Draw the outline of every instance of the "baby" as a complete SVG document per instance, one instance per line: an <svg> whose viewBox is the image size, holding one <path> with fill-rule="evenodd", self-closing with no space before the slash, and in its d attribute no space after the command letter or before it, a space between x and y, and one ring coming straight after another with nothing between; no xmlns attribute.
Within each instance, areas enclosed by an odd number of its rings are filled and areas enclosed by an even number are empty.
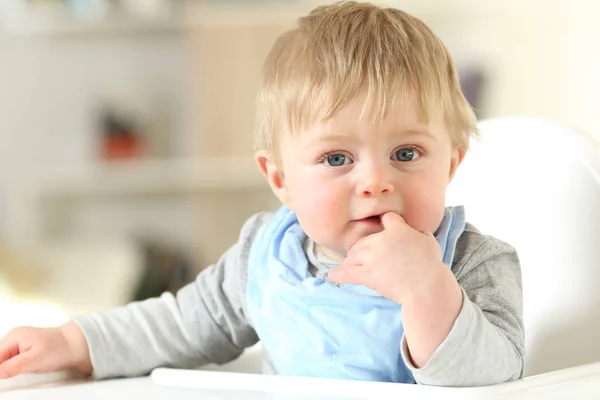
<svg viewBox="0 0 600 400"><path fill-rule="evenodd" d="M452 386L489 385L522 377L524 344L521 277L518 258L513 247L479 232L466 221L463 207L445 207L445 191L467 151L470 137L476 130L476 119L459 86L454 62L442 42L423 22L399 10L354 2L343 2L316 8L278 39L266 61L257 101L256 163L283 206L277 211L253 215L243 226L238 240L219 260L176 294L135 303L103 313L81 316L60 327L44 329L22 327L14 329L0 343L0 377L5 378L28 372L46 372L69 369L90 373L96 378L142 375L161 365L188 368L231 361L260 339L268 372L286 375Z"/></svg>

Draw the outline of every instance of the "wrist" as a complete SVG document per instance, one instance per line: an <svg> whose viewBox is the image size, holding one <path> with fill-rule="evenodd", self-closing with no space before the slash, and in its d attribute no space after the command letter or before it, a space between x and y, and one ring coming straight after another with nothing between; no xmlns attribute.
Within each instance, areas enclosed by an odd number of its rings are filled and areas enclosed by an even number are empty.
<svg viewBox="0 0 600 400"><path fill-rule="evenodd" d="M75 322L71 321L59 327L59 329L68 347L71 358L69 368L87 374L91 374L93 370L89 353L89 347L86 338L81 329Z"/></svg>
<svg viewBox="0 0 600 400"><path fill-rule="evenodd" d="M441 263L430 269L430 273L425 276L416 284L412 285L412 289L406 295L403 304L403 308L416 309L425 310L432 307L437 308L441 306L444 308L453 308L451 303L456 303L458 299L462 305L462 292L458 283L451 270L445 265Z"/></svg>
<svg viewBox="0 0 600 400"><path fill-rule="evenodd" d="M462 308L463 302L463 293L456 279L449 268L443 266L434 276L430 276L428 281L414 289L402 307L402 317L405 336L409 351L410 358L414 366L418 368L424 367L451 331Z"/></svg>

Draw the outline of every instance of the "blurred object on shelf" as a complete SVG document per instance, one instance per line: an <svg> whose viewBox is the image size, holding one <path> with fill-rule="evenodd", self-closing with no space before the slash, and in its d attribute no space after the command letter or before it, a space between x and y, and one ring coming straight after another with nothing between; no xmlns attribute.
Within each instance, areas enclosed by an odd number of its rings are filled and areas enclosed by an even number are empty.
<svg viewBox="0 0 600 400"><path fill-rule="evenodd" d="M97 124L99 155L101 160L109 161L138 159L142 157L162 158L171 156L174 144L169 133L176 129L173 115L177 113L173 106L176 98L171 87L166 83L156 82L156 76L130 76L101 89L95 96L95 117Z"/></svg>
<svg viewBox="0 0 600 400"><path fill-rule="evenodd" d="M9 280L5 275L1 269L0 272L0 301L3 299L11 298L13 295L13 290L11 286L11 282Z"/></svg>
<svg viewBox="0 0 600 400"><path fill-rule="evenodd" d="M106 18L111 6L112 1L106 0L68 0L66 3L72 13L77 19L89 21L99 21Z"/></svg>
<svg viewBox="0 0 600 400"><path fill-rule="evenodd" d="M144 152L142 139L140 136L140 129L134 120L125 116L118 115L116 111L105 111L102 116L102 126L100 155L102 159L107 161L118 160L128 160L138 158L142 156Z"/></svg>
<svg viewBox="0 0 600 400"><path fill-rule="evenodd" d="M476 113L477 117L481 117L480 111L483 106L481 103L482 94L485 88L485 73L481 67L475 65L472 65L461 68L459 67L459 79L462 90L467 100Z"/></svg>
<svg viewBox="0 0 600 400"><path fill-rule="evenodd" d="M173 8L177 2L170 0L122 0L119 2L121 9L122 9L129 14L142 18L157 19L161 18L173 12Z"/></svg>
<svg viewBox="0 0 600 400"><path fill-rule="evenodd" d="M34 293L40 286L46 277L39 267L39 262L34 261L32 257L27 257L24 253L19 251L4 244L0 244L0 298L2 293L9 296L17 294L27 294Z"/></svg>
<svg viewBox="0 0 600 400"><path fill-rule="evenodd" d="M158 296L165 292L170 292L174 294L179 289L194 278L188 257L176 248L157 241L144 241L142 247L143 247L144 261L142 276L135 292L133 300L139 301Z"/></svg>
<svg viewBox="0 0 600 400"><path fill-rule="evenodd" d="M34 274L39 280L33 289L22 293L14 286L16 300L22 303L43 303L55 305L71 315L100 311L126 304L130 301L134 290L142 276L143 258L139 243L124 236L120 237L104 238L81 235L75 238L48 240L41 244L25 246L19 249L19 254L26 256L30 263L27 267L27 274Z"/></svg>

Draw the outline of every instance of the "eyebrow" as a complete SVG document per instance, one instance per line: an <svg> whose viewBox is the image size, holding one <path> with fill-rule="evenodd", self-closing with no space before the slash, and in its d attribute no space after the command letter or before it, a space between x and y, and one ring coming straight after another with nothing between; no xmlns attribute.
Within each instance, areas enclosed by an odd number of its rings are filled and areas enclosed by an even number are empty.
<svg viewBox="0 0 600 400"><path fill-rule="evenodd" d="M399 131L398 132L394 131L393 134L394 137L400 137L421 136L425 136L435 140L437 138L427 127L423 126L422 127L418 127L410 129Z"/></svg>
<svg viewBox="0 0 600 400"><path fill-rule="evenodd" d="M332 132L325 132L316 137L307 144L308 147L312 146L316 143L320 144L329 142L350 141L360 141L360 139L354 135L343 134L338 131L334 131ZM418 136L424 136L434 140L437 140L436 136L425 126L416 127L404 130L393 130L390 135L394 138L400 138Z"/></svg>
<svg viewBox="0 0 600 400"><path fill-rule="evenodd" d="M314 139L319 142L334 142L342 140L345 141L356 141L359 139L355 135L351 135L339 132L338 130L333 132L327 132L319 135Z"/></svg>
<svg viewBox="0 0 600 400"><path fill-rule="evenodd" d="M329 132L324 132L318 135L316 135L304 143L301 148L309 150L310 149L319 149L325 146L337 147L343 143L343 145L351 145L359 142L361 140L354 135L345 134L338 131L327 131Z"/></svg>

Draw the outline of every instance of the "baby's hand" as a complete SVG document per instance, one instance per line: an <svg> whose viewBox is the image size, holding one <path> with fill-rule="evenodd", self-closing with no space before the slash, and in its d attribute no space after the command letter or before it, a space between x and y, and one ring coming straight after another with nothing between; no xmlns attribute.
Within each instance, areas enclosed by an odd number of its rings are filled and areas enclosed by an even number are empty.
<svg viewBox="0 0 600 400"><path fill-rule="evenodd" d="M431 286L427 284L434 281L441 268L446 268L443 263L440 248L432 233L422 233L409 226L400 215L389 211L380 218L385 230L376 234L369 235L355 243L349 251L346 258L337 270L331 271L328 276L333 281L342 283L363 285L400 304L404 304L410 301L413 296L423 290L428 290Z"/></svg>
<svg viewBox="0 0 600 400"><path fill-rule="evenodd" d="M0 379L10 378L25 373L45 373L66 370L74 370L85 373L91 373L92 369L87 342L79 327L75 323L71 322L60 327L46 328L18 327L12 330L0 341Z"/></svg>

